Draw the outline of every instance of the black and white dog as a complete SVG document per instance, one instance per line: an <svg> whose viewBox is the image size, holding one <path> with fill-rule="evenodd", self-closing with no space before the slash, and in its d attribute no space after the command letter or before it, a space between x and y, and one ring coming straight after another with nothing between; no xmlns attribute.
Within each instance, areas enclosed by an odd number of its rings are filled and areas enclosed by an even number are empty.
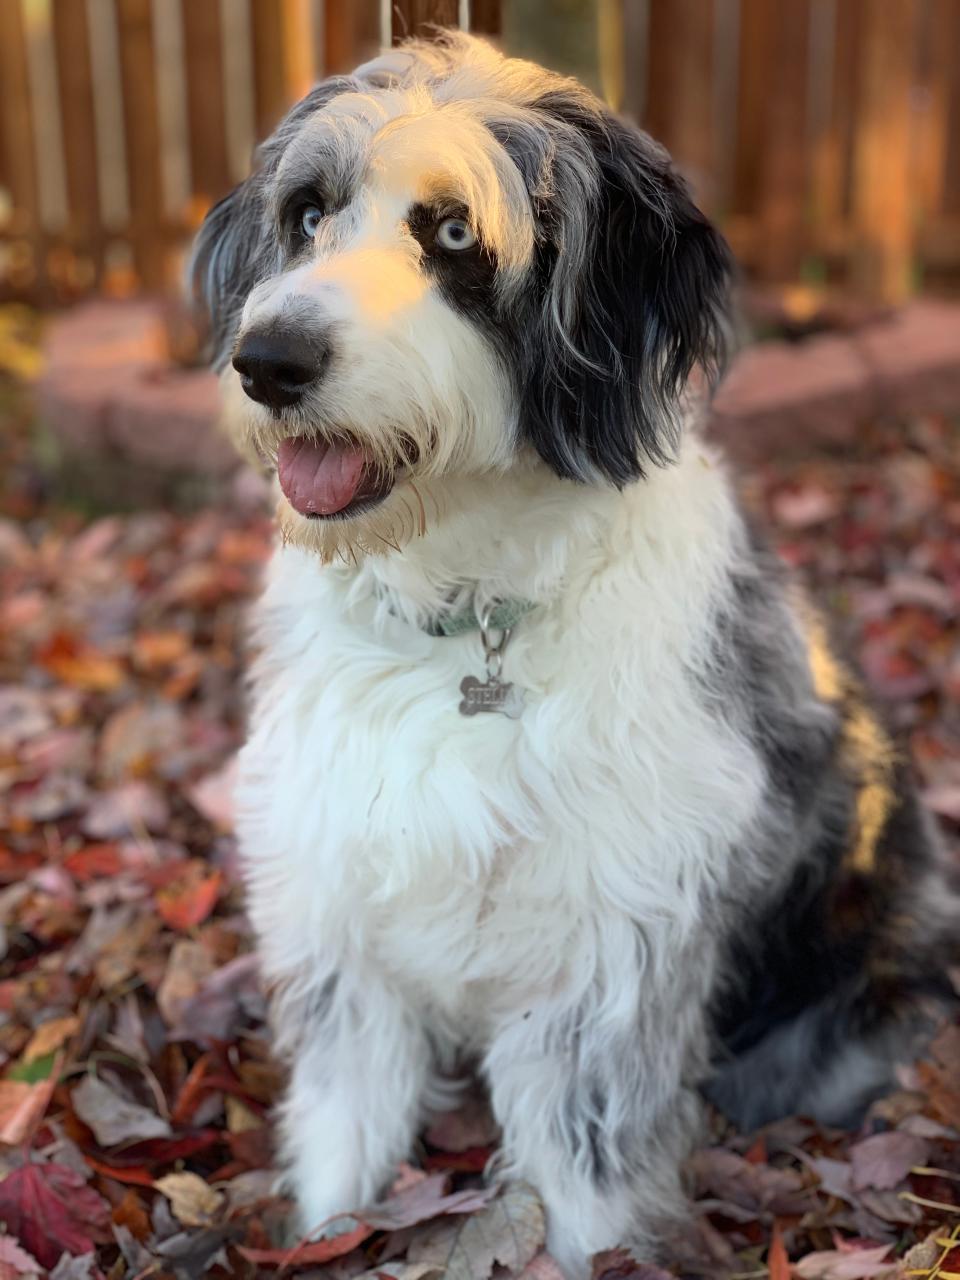
<svg viewBox="0 0 960 1280"><path fill-rule="evenodd" d="M193 263L218 346L229 425L243 450L277 464L281 540L259 611L251 732L242 756L238 808L252 914L273 999L277 1044L293 1068L281 1142L305 1229L375 1198L413 1142L424 1108L449 1100L449 1075L471 1063L488 1083L509 1172L533 1182L548 1208L550 1250L576 1276L594 1251L623 1241L652 1250L682 1210L680 1164L697 1132L704 1092L743 1126L795 1111L844 1121L887 1085L923 1027L919 997L942 995L957 918L947 872L894 749L827 642L821 622L750 534L721 460L697 437L697 388L717 374L724 353L729 254L658 147L575 83L458 34L408 45L311 91L260 150L258 171L207 217Z"/></svg>

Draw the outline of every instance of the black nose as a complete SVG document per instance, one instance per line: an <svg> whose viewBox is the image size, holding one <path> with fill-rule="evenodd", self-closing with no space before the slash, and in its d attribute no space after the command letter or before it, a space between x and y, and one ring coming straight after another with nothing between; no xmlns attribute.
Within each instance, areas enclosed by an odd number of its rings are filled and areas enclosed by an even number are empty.
<svg viewBox="0 0 960 1280"><path fill-rule="evenodd" d="M292 406L299 401L306 387L318 378L326 355L325 346L312 341L301 333L273 328L269 330L251 330L242 337L234 353L232 363L239 374L242 388L250 398L275 410Z"/></svg>

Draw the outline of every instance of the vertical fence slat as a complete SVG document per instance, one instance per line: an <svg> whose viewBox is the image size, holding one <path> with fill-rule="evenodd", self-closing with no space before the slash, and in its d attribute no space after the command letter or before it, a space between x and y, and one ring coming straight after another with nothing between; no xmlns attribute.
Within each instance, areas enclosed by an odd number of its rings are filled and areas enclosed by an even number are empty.
<svg viewBox="0 0 960 1280"><path fill-rule="evenodd" d="M943 185L939 212L953 219L954 225L960 231L960 156L960 0L945 0L945 4L949 4L950 12L944 26L949 28L945 38L953 42L945 47L949 63L948 99L946 106L946 123L943 164ZM960 244L960 234L956 239Z"/></svg>
<svg viewBox="0 0 960 1280"><path fill-rule="evenodd" d="M916 29L915 0L867 0L868 19L861 34L861 78L854 160L853 214L855 229L852 276L863 294L884 302L900 302L910 289L913 242L910 188L911 153L910 108Z"/></svg>
<svg viewBox="0 0 960 1280"><path fill-rule="evenodd" d="M714 166L713 55L712 0L650 0L648 38L647 102L643 115L643 125L669 149L675 160L690 179L698 197L709 206L712 193L708 189Z"/></svg>
<svg viewBox="0 0 960 1280"><path fill-rule="evenodd" d="M380 7L379 0L359 0L348 7L329 0L325 7L325 50L326 56L325 73L332 74L347 72L360 62L374 56L381 44Z"/></svg>
<svg viewBox="0 0 960 1280"><path fill-rule="evenodd" d="M182 0L189 129L189 145L193 195L198 203L213 203L232 186L228 152L225 118L223 50L219 4L212 0Z"/></svg>
<svg viewBox="0 0 960 1280"><path fill-rule="evenodd" d="M78 258L74 268L76 288L92 284L101 275L103 255L102 222L97 177L96 129L93 96L93 78L86 6L74 0L53 0L53 27L59 82L66 177L70 216L67 239Z"/></svg>
<svg viewBox="0 0 960 1280"><path fill-rule="evenodd" d="M41 295L45 287L43 236L40 226L38 189L33 137L33 117L27 68L26 35L21 0L5 0L0 5L0 83L4 87L0 96L0 127L4 131L7 177L13 207L9 231L13 240L6 282L15 289L33 288Z"/></svg>
<svg viewBox="0 0 960 1280"><path fill-rule="evenodd" d="M430 34L427 28L431 23L441 26L457 26L460 8L458 0L394 0L392 7L392 35L395 42L410 36Z"/></svg>
<svg viewBox="0 0 960 1280"><path fill-rule="evenodd" d="M500 35L502 28L502 21L501 0L470 0L470 29L479 35L496 36Z"/></svg>
<svg viewBox="0 0 960 1280"><path fill-rule="evenodd" d="M770 75L768 64L775 8L765 0L740 0L739 67L737 102L737 136L733 167L732 209L735 213L755 218L759 207L765 124Z"/></svg>
<svg viewBox="0 0 960 1280"><path fill-rule="evenodd" d="M284 61L284 9L274 0L252 0L251 19L254 53L257 138L261 140L269 134L282 117L289 103Z"/></svg>
<svg viewBox="0 0 960 1280"><path fill-rule="evenodd" d="M928 0L922 7L919 40L919 77L921 89L913 116L913 137L911 149L914 159L914 187L920 216L926 222L935 217L942 207L945 185L949 136L948 132L951 100L952 74L960 47L960 5L954 0Z"/></svg>
<svg viewBox="0 0 960 1280"><path fill-rule="evenodd" d="M819 130L811 139L811 203L814 233L823 243L829 243L833 235L849 215L850 172L859 78L859 40L865 15L863 0L832 0L832 37L827 46L830 57L829 65L821 68L829 98L828 108Z"/></svg>
<svg viewBox="0 0 960 1280"><path fill-rule="evenodd" d="M769 86L762 153L761 210L762 241L760 259L764 272L772 280L780 282L795 279L808 246L806 207L808 187L808 115L810 0L790 0L789 4L777 5L767 57L771 80Z"/></svg>
<svg viewBox="0 0 960 1280"><path fill-rule="evenodd" d="M164 282L166 250L162 212L160 137L150 0L116 0L124 105L127 168L129 179L131 233L134 261L141 283L149 289L161 287Z"/></svg>

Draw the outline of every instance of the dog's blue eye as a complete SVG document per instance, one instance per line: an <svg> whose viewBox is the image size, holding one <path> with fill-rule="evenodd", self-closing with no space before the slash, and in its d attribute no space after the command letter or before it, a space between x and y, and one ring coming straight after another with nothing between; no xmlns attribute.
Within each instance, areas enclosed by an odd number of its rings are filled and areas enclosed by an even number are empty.
<svg viewBox="0 0 960 1280"><path fill-rule="evenodd" d="M301 219L301 227L304 234L312 240L315 236L319 225L323 218L323 211L319 208L315 206L310 206L304 210Z"/></svg>
<svg viewBox="0 0 960 1280"><path fill-rule="evenodd" d="M438 224L436 232L436 240L440 247L449 251L459 251L471 248L477 243L477 238L467 221L461 218L451 217L443 220Z"/></svg>

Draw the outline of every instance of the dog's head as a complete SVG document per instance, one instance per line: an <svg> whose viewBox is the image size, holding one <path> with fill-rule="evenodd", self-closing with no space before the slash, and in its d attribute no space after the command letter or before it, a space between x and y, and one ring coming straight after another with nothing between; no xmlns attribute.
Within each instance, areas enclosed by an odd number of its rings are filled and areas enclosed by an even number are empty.
<svg viewBox="0 0 960 1280"><path fill-rule="evenodd" d="M242 446L276 461L282 491L281 518L287 536L328 556L346 550L382 550L413 535L426 519L422 489L442 489L442 477L494 471L535 458L562 478L623 486L670 457L677 441L680 397L695 364L713 377L722 359L729 260L725 244L694 205L663 150L577 84L525 62L503 58L481 41L454 33L435 43L411 43L311 91L260 150L257 172L209 213L194 250L194 281L206 305L227 391L228 419Z"/></svg>

